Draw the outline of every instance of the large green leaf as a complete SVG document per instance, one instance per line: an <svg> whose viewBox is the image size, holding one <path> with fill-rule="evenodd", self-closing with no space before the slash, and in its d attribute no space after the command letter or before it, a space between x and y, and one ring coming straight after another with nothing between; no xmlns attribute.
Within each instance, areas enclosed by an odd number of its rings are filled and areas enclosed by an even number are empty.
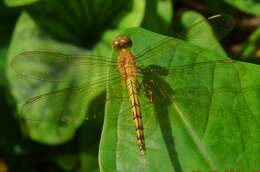
<svg viewBox="0 0 260 172"><path fill-rule="evenodd" d="M137 64L145 68L150 65L159 65L168 70L169 74L163 78L156 75L151 79L157 83L154 90L163 90L164 96L160 97L158 101L151 103L145 95L142 88L139 92L144 125L145 140L147 151L145 156L140 155L136 141L135 130L130 106L127 98L127 92L120 82L108 85L108 100L106 106L106 111L100 146L99 158L101 171L150 171L181 171L186 172L194 170L206 171L213 170L223 171L232 168L249 171L260 168L259 159L260 143L259 139L260 135L259 122L260 118L259 99L259 77L260 67L256 65L235 61L227 58L223 55L174 38L170 38L138 28L126 30L125 34L130 36L133 41L133 53L148 51L141 57L137 57ZM139 82L144 82L147 76L149 81L150 76L146 75L140 78Z"/></svg>

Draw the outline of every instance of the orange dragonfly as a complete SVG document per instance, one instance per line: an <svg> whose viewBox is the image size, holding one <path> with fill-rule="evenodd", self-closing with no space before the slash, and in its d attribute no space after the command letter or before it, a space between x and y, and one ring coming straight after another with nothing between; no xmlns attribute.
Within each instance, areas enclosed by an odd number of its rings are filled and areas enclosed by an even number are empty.
<svg viewBox="0 0 260 172"><path fill-rule="evenodd" d="M13 60L11 64L15 72L20 75L42 81L48 81L51 83L60 83L56 85L55 91L48 93L41 94L28 100L23 106L21 112L22 117L26 120L33 121L60 121L64 122L79 121L86 119L84 97L90 97L95 95L96 91L105 89L107 84L111 85L122 82L127 87L130 102L131 112L133 117L138 145L141 155L146 154L145 137L142 116L142 109L149 105L149 103L141 103L139 96L139 91L140 85L143 85L144 92L150 103L164 99L176 99L176 96L172 93L171 88L160 78L166 76L174 76L174 73L182 72L191 75L206 68L210 65L225 64L233 63L235 61L223 58L224 59L180 59L176 54L177 48L175 44L185 49L185 43L177 39L157 34L140 29L133 29L126 34L115 39L112 44L113 49L117 54L117 59L92 55L69 55L57 53L38 51L28 51L18 54ZM147 42L147 44L136 53L135 46L140 42ZM221 17L217 15L210 18L208 21L215 23ZM194 28L206 23L205 19L190 27ZM71 102L75 99L74 103L66 104L67 99ZM47 107L41 112L36 111L40 108L44 109L43 107ZM47 108L55 105L56 108L52 109ZM180 63L181 60L182 65L174 65ZM79 97L83 100L79 103ZM226 33L221 30L221 34ZM108 100L113 98L108 96ZM138 38L144 39L139 41ZM192 32L191 28L188 32Z"/></svg>

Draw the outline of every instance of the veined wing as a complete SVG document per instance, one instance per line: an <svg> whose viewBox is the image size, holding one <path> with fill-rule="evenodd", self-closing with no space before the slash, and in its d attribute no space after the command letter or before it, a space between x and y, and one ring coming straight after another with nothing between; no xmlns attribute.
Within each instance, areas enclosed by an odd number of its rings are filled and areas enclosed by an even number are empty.
<svg viewBox="0 0 260 172"><path fill-rule="evenodd" d="M135 53L135 55L137 58L137 63L140 68L145 68L151 64L159 65L167 69L169 73L197 71L204 68L210 68L215 66L213 65L223 65L227 64L229 65L235 62L234 60L228 58L221 53L210 50L209 47L213 48L216 45L207 45L205 49L197 45L191 44L175 38L160 35L155 33L151 34L151 33L140 30L135 33L135 37L148 41L143 41L148 43L147 48L145 48L139 52ZM201 42L205 42L205 38L214 32L216 40L220 40L230 33L234 26L234 22L231 16L227 15L223 15L217 14L206 19L202 19L192 24L183 31L177 35L177 38L183 39L190 38L197 43Z"/></svg>
<svg viewBox="0 0 260 172"><path fill-rule="evenodd" d="M11 65L13 69L16 73L25 77L39 80L55 82L69 82L74 81L85 82L83 83L89 82L91 78L97 78L94 80L99 80L107 78L109 71L108 71L110 67L115 68L116 66L116 61L112 61L107 57L88 55L67 55L59 53L46 52L42 51L28 51L19 54L13 58Z"/></svg>
<svg viewBox="0 0 260 172"><path fill-rule="evenodd" d="M25 102L20 111L21 118L31 122L38 123L48 121L53 124L60 122L64 124L73 122L73 121L78 123L83 121L88 116L85 111L90 100L102 93L105 89L108 81L112 82L120 78L120 77L116 69L116 61L109 60L108 57L85 55L80 56L78 55L67 55L59 53L36 51L28 51L17 55L11 63L12 67L16 73L23 76L27 79L33 79L40 83L41 87L34 88L37 96L31 97L34 95L29 96L29 100ZM109 72L111 77L109 79ZM44 91L40 90L43 88ZM90 113L88 114L95 115Z"/></svg>
<svg viewBox="0 0 260 172"><path fill-rule="evenodd" d="M20 115L27 120L40 123L45 121L50 122L55 122L59 121L64 123L75 122L81 122L85 119L88 118L85 112L87 105L88 101L84 101L84 97L87 97L89 99L99 92L99 89L104 89L106 82L100 82L100 83L78 86L74 86L44 94L34 97L28 100L22 107ZM39 114L39 109L41 110Z"/></svg>
<svg viewBox="0 0 260 172"><path fill-rule="evenodd" d="M162 35L156 34L151 35L146 32L139 31L134 33L130 33L132 37L138 38L142 38L142 40L147 39L147 43L146 47L134 53L140 62L148 58L146 57L152 56L159 50L160 52L164 45L176 38L184 40L187 40L192 43L206 48L215 48L217 43L213 43L213 40L221 40L227 36L232 30L234 26L234 21L232 17L228 15L222 14L218 14L209 17L205 19L202 18L196 21L185 28L180 28L183 30L177 32L176 36L172 37L162 37ZM136 46L140 40L133 40ZM154 43L153 41L154 38Z"/></svg>
<svg viewBox="0 0 260 172"><path fill-rule="evenodd" d="M207 42L209 38L209 32L214 33L215 39L220 40L221 40L227 36L232 30L234 26L234 21L232 17L228 15L224 14L217 14L212 16L211 16L206 19L200 19L196 21L192 24L188 26L185 26L184 30L179 33L177 33L176 37L186 40L192 40L192 42L196 43L200 43ZM184 26L185 25L185 21L194 20L194 15L189 16L189 12L186 17L186 15L185 14L182 18ZM213 45L208 45L211 46Z"/></svg>
<svg viewBox="0 0 260 172"><path fill-rule="evenodd" d="M149 72L147 69L148 66L155 64L163 67L162 72L166 69L169 74L173 74L177 72L185 73L186 72L194 73L200 70L204 70L207 68L213 68L216 66L223 65L228 68L228 65L231 65L236 62L235 60L228 58L224 55L217 52L212 51L174 38L168 37L163 37L158 41L159 43L164 42L158 47L151 47L151 50L146 52L146 54L142 54L141 56L137 56L137 62L139 69L139 73L141 74L144 72ZM160 73L161 68L155 68L149 68L153 71L150 72L156 72Z"/></svg>
<svg viewBox="0 0 260 172"><path fill-rule="evenodd" d="M220 70L224 70L230 74L232 73L234 76L234 67L237 63L233 60L225 59L227 60L208 61L180 66L170 67L165 67L157 65L150 65L145 68L140 69L142 76L140 79L145 94L151 101L159 99L163 100L164 99L168 101L176 101L174 100L177 96L179 100L189 102L193 102L193 99L197 99L208 96L223 91L227 91L229 88L225 85L214 85L214 72ZM232 89L239 85L237 78L233 80L229 80L229 85Z"/></svg>

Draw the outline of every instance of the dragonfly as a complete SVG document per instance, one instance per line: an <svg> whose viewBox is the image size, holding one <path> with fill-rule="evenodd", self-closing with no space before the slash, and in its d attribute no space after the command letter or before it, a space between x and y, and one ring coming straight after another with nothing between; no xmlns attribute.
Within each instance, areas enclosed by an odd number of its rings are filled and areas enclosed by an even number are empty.
<svg viewBox="0 0 260 172"><path fill-rule="evenodd" d="M235 61L228 59L214 59L198 62L194 59L189 62L185 62L184 64L176 66L172 65L173 58L170 54L174 54L176 49L171 47L176 43L177 39L153 33L154 41L150 42L151 32L147 32L142 30L118 36L112 43L112 49L116 52L117 59L112 59L108 57L93 55L71 55L59 53L42 51L26 51L15 56L11 63L12 69L19 75L25 77L47 82L64 84L65 86L59 86L56 90L49 93L44 93L37 96L33 97L26 101L21 110L22 117L27 120L40 121L45 121L60 120L64 122L73 120L77 114L82 114L84 104L84 100L75 107L75 104L71 105L64 102L65 98L70 99L70 95L77 95L80 97L87 96L91 96L97 88L106 88L106 85L121 82L124 87L128 90L129 107L130 107L135 128L137 144L141 155L146 155L146 149L144 125L142 119L142 106L144 109L146 105L142 105L139 95L139 90L142 84L145 95L151 103L164 98L168 98L173 96L168 87L160 86L162 76L171 75L177 72L188 72L199 71L209 65L224 64L229 64ZM214 24L217 20L222 19L220 15L216 15L196 23L188 31L191 33L193 29L209 22ZM149 45L137 52L134 48L138 43L138 37L146 38ZM47 108L56 104L59 108L55 111L51 111L47 109L44 112L32 113L38 107L44 106ZM52 114L59 114L58 118ZM223 36L223 29L220 34ZM230 27L225 29L229 30Z"/></svg>

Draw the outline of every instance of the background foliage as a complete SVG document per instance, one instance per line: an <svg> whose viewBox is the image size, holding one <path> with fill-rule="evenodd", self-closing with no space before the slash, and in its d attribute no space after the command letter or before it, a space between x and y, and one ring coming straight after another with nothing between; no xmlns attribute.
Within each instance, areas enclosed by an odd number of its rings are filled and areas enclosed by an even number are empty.
<svg viewBox="0 0 260 172"><path fill-rule="evenodd" d="M99 116L95 119L85 121L80 125L75 127L58 140L53 141L48 132L46 135L28 136L27 129L23 122L17 119L17 108L21 107L23 101L18 101L13 98L23 94L19 90L20 86L16 80L11 82L17 82L16 92L11 94L11 88L10 83L7 79L9 75L9 61L18 53L25 50L44 50L75 54L89 52L100 55L109 56L111 52L111 42L116 35L129 27L139 26L161 34L174 35L176 28L182 29L189 26L203 16L210 16L217 13L227 13L235 19L235 26L231 34L223 40L223 50L220 46L218 50L242 60L258 63L260 55L259 45L260 35L259 29L260 21L260 3L256 1L237 0L233 1L229 0L194 1L178 0L174 1L166 0L109 0L76 0L72 1L66 0L5 0L0 2L0 102L1 106L0 115L0 171L8 171L28 171L108 171L99 167L98 156L99 146L103 122L103 115ZM252 151L252 158L248 157L248 164L259 161ZM129 167L123 166L124 171L137 171L136 166ZM116 165L107 163L106 167L113 171ZM101 151L108 163L111 157ZM252 150L257 150L260 145L252 145ZM248 70L254 71L254 67L247 66ZM196 39L191 40L186 38L196 45ZM207 47L210 43L198 46ZM253 122L249 121L248 125L253 126ZM96 106L100 101L92 102ZM137 164L142 162L135 158ZM254 165L249 168L260 168ZM232 156L232 152L224 155ZM174 169L179 172L181 167ZM157 166L163 168L163 163ZM37 94L32 91L31 96ZM165 171L170 170L165 167ZM213 40L217 46L216 40ZM104 157L100 158L104 161Z"/></svg>

